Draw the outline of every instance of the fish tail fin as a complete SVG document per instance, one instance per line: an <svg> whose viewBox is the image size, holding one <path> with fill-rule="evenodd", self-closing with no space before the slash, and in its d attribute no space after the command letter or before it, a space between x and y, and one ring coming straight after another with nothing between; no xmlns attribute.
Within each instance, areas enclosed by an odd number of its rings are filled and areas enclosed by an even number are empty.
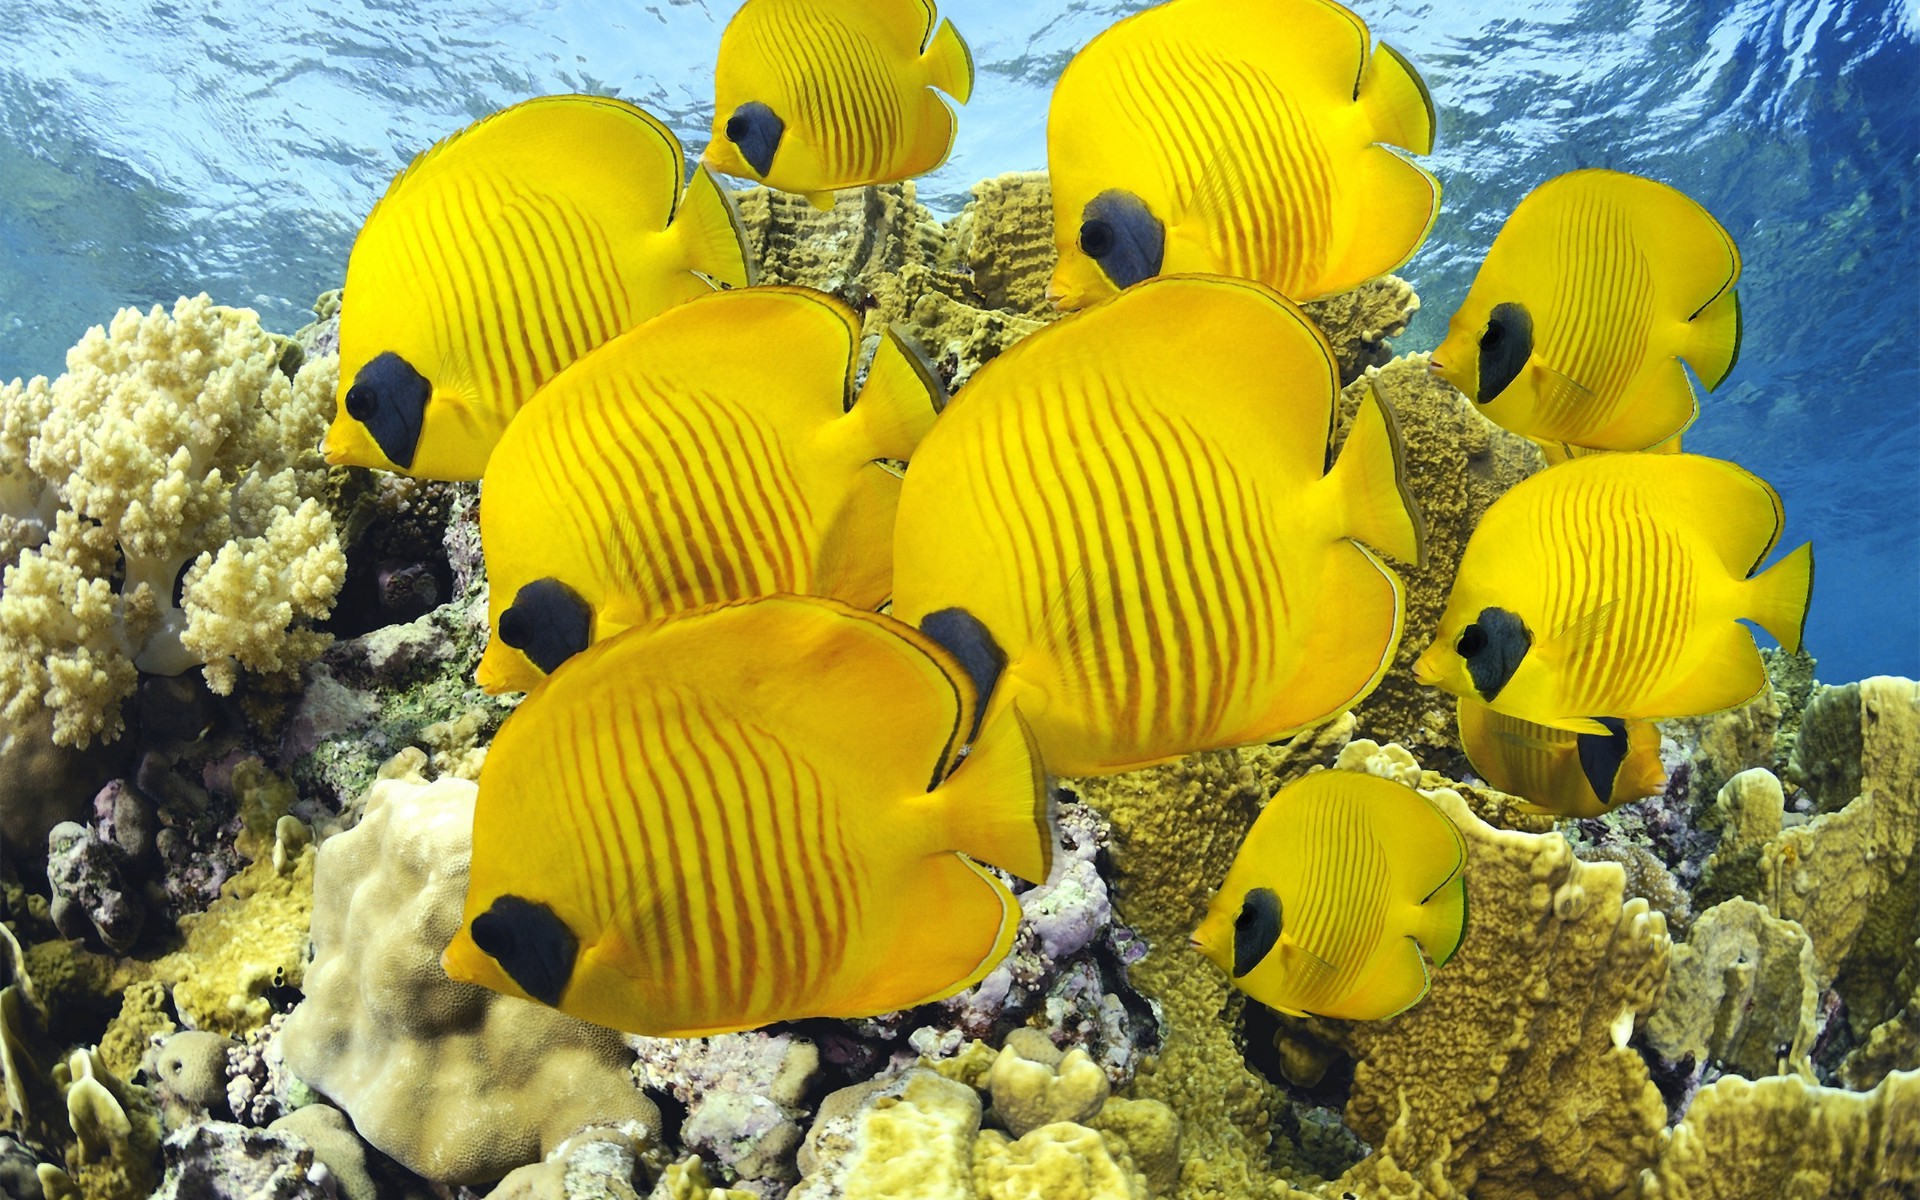
<svg viewBox="0 0 1920 1200"><path fill-rule="evenodd" d="M1424 564L1425 536L1423 515L1407 481L1404 443L1395 416L1370 381L1338 457L1327 477L1344 501L1347 521L1344 533L1403 562L1418 566Z"/></svg>
<svg viewBox="0 0 1920 1200"><path fill-rule="evenodd" d="M1412 934L1426 951L1436 968L1445 964L1453 955L1464 940L1468 918L1468 903L1464 872L1459 872L1421 905L1419 919Z"/></svg>
<svg viewBox="0 0 1920 1200"><path fill-rule="evenodd" d="M749 286L758 279L756 260L732 198L704 164L696 169L669 227L682 264L718 284L733 287Z"/></svg>
<svg viewBox="0 0 1920 1200"><path fill-rule="evenodd" d="M1746 583L1748 594L1748 617L1759 624L1789 652L1796 652L1800 649L1813 582L1814 568L1813 548L1809 541Z"/></svg>
<svg viewBox="0 0 1920 1200"><path fill-rule="evenodd" d="M899 476L876 462L860 466L843 502L825 528L813 564L813 590L862 609L877 609L891 594L893 579L893 531L902 483Z"/></svg>
<svg viewBox="0 0 1920 1200"><path fill-rule="evenodd" d="M922 57L928 68L930 83L964 106L969 101L974 84L975 68L970 48L949 20L942 19Z"/></svg>
<svg viewBox="0 0 1920 1200"><path fill-rule="evenodd" d="M1715 390L1737 362L1741 341L1741 317L1737 294L1730 286L1708 303L1689 322L1690 338L1682 354L1698 375L1707 391Z"/></svg>
<svg viewBox="0 0 1920 1200"><path fill-rule="evenodd" d="M1376 45L1356 99L1366 114L1376 141L1401 147L1416 154L1432 153L1437 126L1437 113L1430 93L1420 74L1406 58L1390 46L1382 43Z"/></svg>
<svg viewBox="0 0 1920 1200"><path fill-rule="evenodd" d="M1037 742L1016 705L998 704L960 764L934 792L945 814L946 846L1038 884L1049 880L1057 858L1054 810Z"/></svg>
<svg viewBox="0 0 1920 1200"><path fill-rule="evenodd" d="M945 390L928 365L894 329L884 329L857 399L849 413L865 457L908 461L946 403Z"/></svg>

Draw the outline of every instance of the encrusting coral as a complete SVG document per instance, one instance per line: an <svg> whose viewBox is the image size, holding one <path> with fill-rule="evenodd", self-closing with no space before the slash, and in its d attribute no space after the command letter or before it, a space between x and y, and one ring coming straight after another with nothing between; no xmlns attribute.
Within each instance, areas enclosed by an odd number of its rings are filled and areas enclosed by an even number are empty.
<svg viewBox="0 0 1920 1200"><path fill-rule="evenodd" d="M306 971L306 997L288 1019L282 1038L287 1063L298 1076L343 1108L368 1142L428 1179L453 1183L486 1183L541 1157L575 1132L590 1126L622 1127L645 1139L658 1138L660 1116L627 1075L632 1056L614 1031L586 1024L546 1007L449 980L438 957L459 924L466 886L476 786L452 777L429 782L418 773L426 756L417 750L399 758L373 787L358 826L323 843L315 873L312 962Z"/></svg>
<svg viewBox="0 0 1920 1200"><path fill-rule="evenodd" d="M1807 1057L1814 1041L1819 995L1811 944L1798 924L1777 918L1755 902L1734 897L1706 911L1692 927L1687 942L1675 944L1666 995L1645 1026L1646 1042L1669 1060L1691 1057L1701 1066L1752 1077L1781 1073L1813 1074Z"/></svg>
<svg viewBox="0 0 1920 1200"><path fill-rule="evenodd" d="M282 368L287 344L262 329L251 310L220 307L203 295L146 314L123 309L107 328L95 327L68 353L66 374L0 386L0 545L7 553L4 594L0 594L0 704L13 725L43 706L51 713L53 741L74 747L119 735L122 705L142 672L173 675L201 663L215 692L231 692L239 669L284 672L317 654L324 638L303 624L326 616L345 570L329 513L317 501L326 472L315 448L333 404L334 360L315 360L294 373Z"/></svg>
<svg viewBox="0 0 1920 1200"><path fill-rule="evenodd" d="M1640 1195L1647 1200L1751 1200L1755 1197L1778 1197L1788 1200L1857 1196L1861 1200L1896 1200L1920 1192L1920 1070L1891 1073L1869 1093L1820 1087L1791 1075L1755 1080L1729 1076L1701 1090L1683 1122L1670 1132L1660 1161L1640 1177Z"/></svg>

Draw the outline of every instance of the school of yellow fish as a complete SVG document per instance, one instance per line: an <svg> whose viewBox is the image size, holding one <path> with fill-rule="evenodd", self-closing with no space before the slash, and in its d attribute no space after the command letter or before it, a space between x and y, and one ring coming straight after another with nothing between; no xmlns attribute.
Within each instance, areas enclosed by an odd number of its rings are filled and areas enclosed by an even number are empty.
<svg viewBox="0 0 1920 1200"><path fill-rule="evenodd" d="M629 1032L686 1037L811 1016L868 1016L940 999L975 984L1010 951L1021 903L994 869L1042 884L1056 859L1047 777L1109 773L1296 734L1351 708L1378 686L1406 632L1401 565L1423 562L1424 531L1392 410L1370 393L1329 466L1340 372L1302 302L1348 290L1409 260L1436 218L1441 185L1409 157L1432 151L1436 110L1414 65L1333 0L1167 0L1095 36L1061 74L1047 122L1057 261L1048 294L1066 314L983 366L952 399L910 346L888 333L862 368L859 318L835 297L762 286L720 172L831 205L836 190L915 177L946 160L975 80L968 44L929 0L746 0L720 39L711 140L689 182L678 142L658 119L622 100L579 95L532 98L422 152L377 203L352 249L341 317L341 382L327 460L441 479L479 479L491 634L476 677L487 690L530 693L493 742L481 776L466 913L442 960L448 974ZM1663 789L1657 722L1736 706L1766 685L1747 619L1797 650L1812 582L1810 545L1762 569L1785 524L1778 494L1735 464L1678 452L1699 406L1687 367L1712 391L1738 357L1740 254L1714 218L1671 186L1614 171L1581 170L1540 184L1508 218L1431 364L1490 420L1538 442L1555 465L1496 500L1472 535L1415 677L1457 695L1461 746L1474 772L1544 813L1589 817ZM1282 788L1258 817L1191 939L1240 989L1280 1011L1379 1020L1415 1004L1467 933L1466 843L1451 821L1415 789L1364 774L1326 770Z"/></svg>

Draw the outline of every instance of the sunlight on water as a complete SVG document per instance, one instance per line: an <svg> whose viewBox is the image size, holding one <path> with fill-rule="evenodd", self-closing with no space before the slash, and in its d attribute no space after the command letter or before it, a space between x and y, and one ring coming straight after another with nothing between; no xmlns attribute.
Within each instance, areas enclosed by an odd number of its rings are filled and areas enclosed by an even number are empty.
<svg viewBox="0 0 1920 1200"><path fill-rule="evenodd" d="M1672 182L1709 207L1743 247L1743 358L1688 439L1688 448L1737 459L1780 487L1790 512L1784 545L1815 539L1820 571L1807 641L1828 680L1884 671L1920 674L1920 521L1915 515L1920 392L1909 330L1920 239L1910 232L1920 165L1917 6L1794 0L1674 4L1563 0L1526 7L1480 3L1360 4L1356 10L1421 68L1442 111L1441 143L1432 165L1445 184L1445 208L1429 242L1405 270L1427 305L1401 347L1431 348L1507 212L1538 181L1582 165L1634 170ZM570 90L622 94L664 117L694 156L706 142L712 61L731 3L690 0L653 4L350 0L332 5L83 1L51 7L5 2L0 97L0 377L58 371L65 347L123 303L147 304L204 289L220 301L255 306L272 328L293 329L316 292L337 286L357 222L411 154L487 112L528 95ZM957 211L977 178L1044 166L1046 96L1074 49L1139 3L951 3L945 10L973 43L980 78L952 160L920 183L921 197L943 215Z"/></svg>

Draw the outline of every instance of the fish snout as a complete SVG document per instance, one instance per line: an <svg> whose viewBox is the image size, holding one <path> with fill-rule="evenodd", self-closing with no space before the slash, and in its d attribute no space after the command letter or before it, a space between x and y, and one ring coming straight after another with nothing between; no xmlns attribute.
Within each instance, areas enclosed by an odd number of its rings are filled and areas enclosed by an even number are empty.
<svg viewBox="0 0 1920 1200"><path fill-rule="evenodd" d="M1437 664L1433 661L1435 652L1431 647L1415 661L1413 668L1414 679L1418 685L1429 687L1440 687L1442 678Z"/></svg>

